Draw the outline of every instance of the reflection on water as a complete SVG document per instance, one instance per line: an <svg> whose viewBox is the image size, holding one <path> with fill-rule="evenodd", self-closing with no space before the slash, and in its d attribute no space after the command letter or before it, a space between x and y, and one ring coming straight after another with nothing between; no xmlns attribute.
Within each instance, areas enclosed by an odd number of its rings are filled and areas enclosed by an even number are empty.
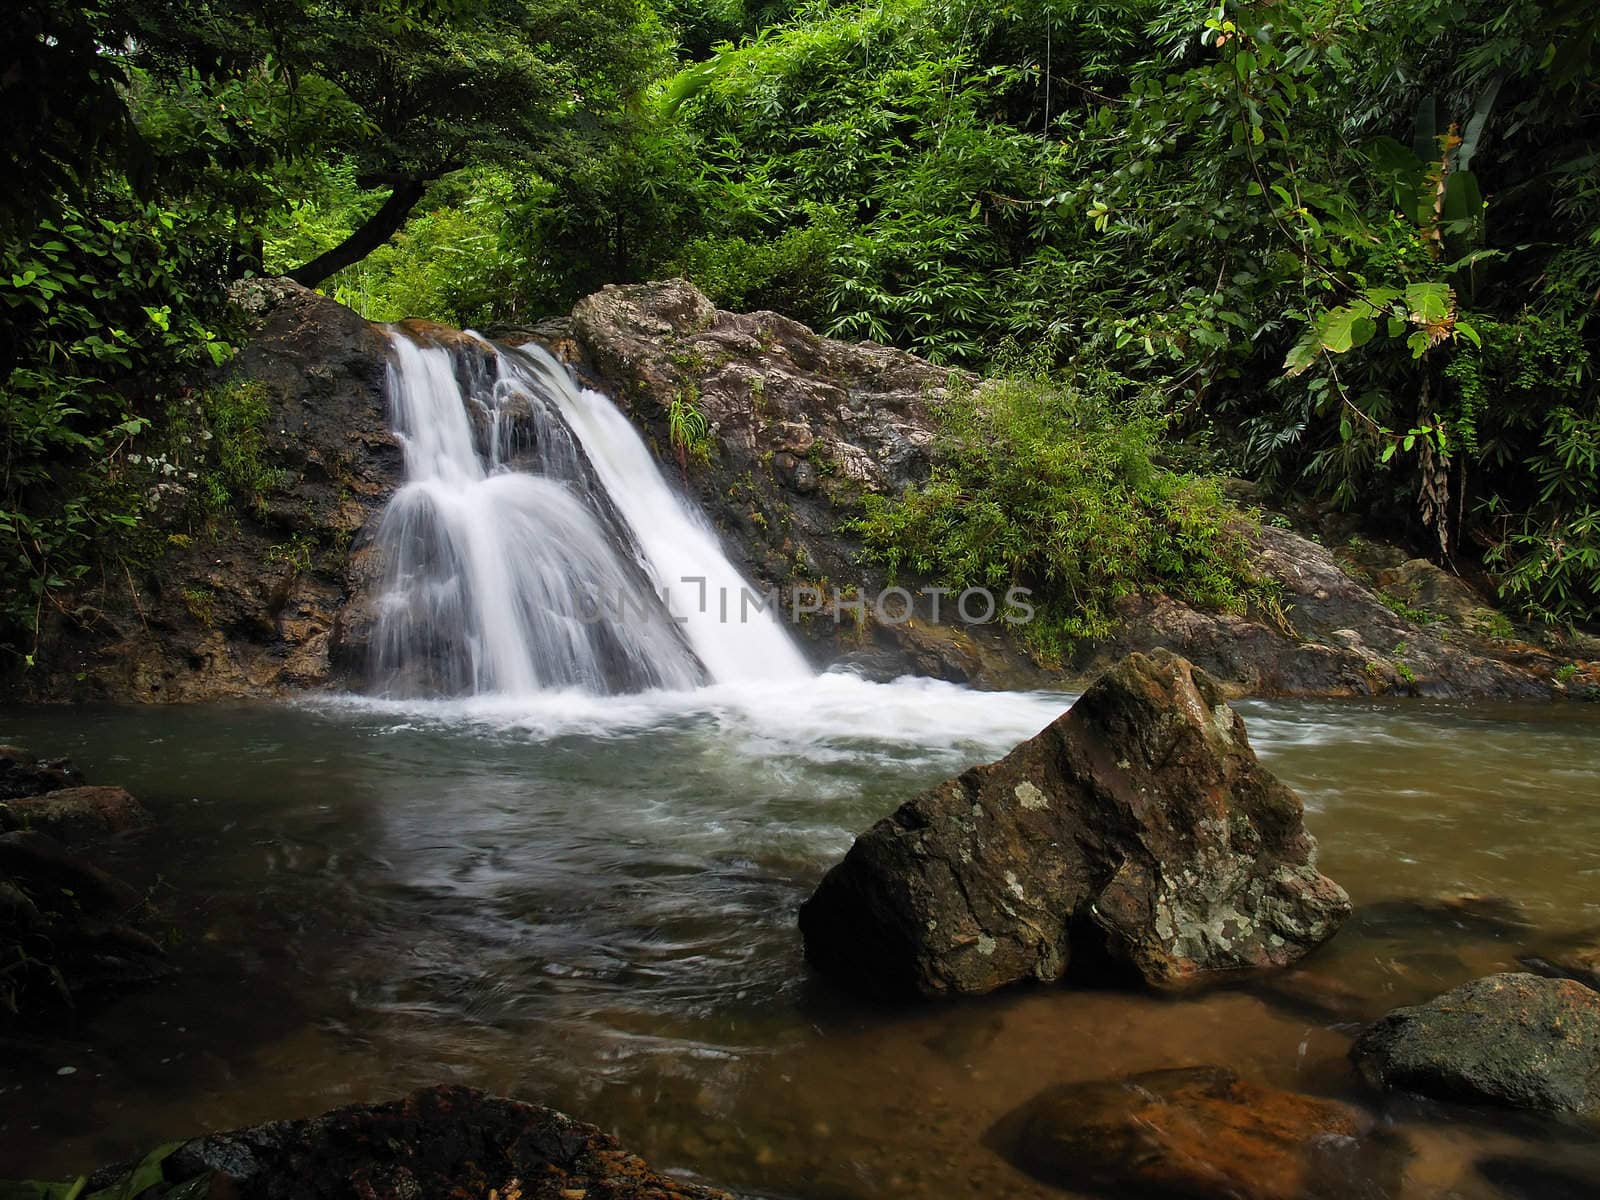
<svg viewBox="0 0 1600 1200"><path fill-rule="evenodd" d="M1589 710L1248 703L1241 707L1258 751L1305 796L1326 871L1353 893L1359 916L1298 974L1273 985L1180 998L1028 988L974 1002L887 1012L854 1003L806 974L794 910L854 834L919 787L1006 750L1059 713L1067 697L979 694L924 680L883 687L827 675L799 689L716 688L685 695L388 705L364 703L5 714L0 739L74 757L95 780L125 783L159 815L160 833L116 850L119 870L153 887L171 914L180 975L95 1014L83 1039L0 1043L0 1174L68 1172L176 1135L313 1111L448 1079L565 1107L612 1129L655 1163L772 1194L811 1197L1060 1196L1007 1167L979 1141L990 1123L1050 1083L1216 1061L1269 1083L1360 1099L1343 1057L1358 1022L1494 969L1561 932L1600 927L1600 721ZM1405 1197L1499 1197L1470 1166L1482 1154L1530 1154L1592 1177L1600 1170L1592 1133L1412 1104L1390 1108L1412 1145ZM1415 903L1459 894L1514 898L1518 907Z"/></svg>

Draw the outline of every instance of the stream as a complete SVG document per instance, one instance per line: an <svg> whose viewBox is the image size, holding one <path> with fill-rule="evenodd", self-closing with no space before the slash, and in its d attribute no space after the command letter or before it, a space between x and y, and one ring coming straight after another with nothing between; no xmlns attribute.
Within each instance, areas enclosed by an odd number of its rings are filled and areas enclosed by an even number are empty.
<svg viewBox="0 0 1600 1200"><path fill-rule="evenodd" d="M981 694L926 680L877 685L832 673L814 679L606 697L569 693L443 701L330 699L230 707L0 710L0 741L73 758L92 781L126 785L156 814L158 828L100 856L158 899L177 974L95 1010L73 1036L0 1043L0 1177L68 1175L195 1132L317 1112L438 1082L461 1082L562 1108L612 1131L654 1165L755 1194L825 1200L957 1196L1057 1197L983 1144L992 1124L1050 1083L1215 1062L1275 1085L1373 1104L1343 1058L1359 1023L1487 972L1517 968L1518 955L1600 927L1600 713L1591 708L1248 701L1239 706L1262 760L1303 794L1325 871L1349 890L1358 912L1341 933L1289 977L1174 997L1028 986L979 1000L885 1009L850 999L806 970L795 910L855 834L921 787L1011 749L1071 703L1054 694ZM1525 1157L1600 1179L1600 1145L1590 1127L1397 1100L1382 1108L1412 1149L1398 1197L1504 1198L1472 1166L1483 1155Z"/></svg>

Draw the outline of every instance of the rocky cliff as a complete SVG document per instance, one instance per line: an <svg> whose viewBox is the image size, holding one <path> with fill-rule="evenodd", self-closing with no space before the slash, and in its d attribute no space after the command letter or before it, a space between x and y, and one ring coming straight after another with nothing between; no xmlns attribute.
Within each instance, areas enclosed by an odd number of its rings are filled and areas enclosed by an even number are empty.
<svg viewBox="0 0 1600 1200"><path fill-rule="evenodd" d="M254 324L251 338L227 369L227 381L249 381L266 400L263 466L277 482L257 511L234 511L202 525L153 513L147 533L159 539L160 554L118 574L47 628L40 668L13 681L18 699L171 702L252 697L341 684L358 677L363 669L369 554L363 534L396 486L402 464L399 450L388 430L384 382L387 350L381 331L348 309L288 281L268 280L236 288L236 299Z"/></svg>
<svg viewBox="0 0 1600 1200"><path fill-rule="evenodd" d="M577 305L570 319L504 335L509 340L538 340L618 401L651 441L665 469L704 506L735 562L762 588L776 588L816 663L844 662L879 677L912 672L985 687L1076 686L1128 652L1168 646L1207 670L1229 695L1366 695L1393 691L1442 696L1537 697L1600 680L1566 664L1577 655L1527 644L1468 586L1429 564L1392 553L1350 556L1267 522L1257 533L1260 564L1282 587L1282 608L1239 615L1199 611L1160 595L1125 600L1118 636L1083 650L1066 671L1046 672L1030 661L998 623L963 623L948 596L936 618L931 598L919 594L910 620L889 620L849 602L899 583L914 591L933 580L897 579L864 559L846 524L866 492L892 493L927 478L935 439L931 406L959 380L946 370L893 348L829 340L778 314L721 312L685 281L605 288ZM369 535L400 478L401 455L388 429L384 380L387 352L381 330L333 301L283 280L243 284L237 294L255 329L229 373L262 389L268 401L264 462L279 482L261 506L195 527L154 528L161 552L143 573L130 568L50 625L39 668L9 684L16 699L166 702L269 695L362 683L378 568ZM668 430L674 400L703 414L709 429L692 453L679 453Z"/></svg>
<svg viewBox="0 0 1600 1200"><path fill-rule="evenodd" d="M557 347L616 396L670 462L668 411L674 396L690 400L709 421L714 444L706 462L688 461L679 473L723 533L736 561L754 578L785 593L814 586L831 595L851 587L875 597L892 581L917 589L928 580L886 578L842 527L865 492L893 492L928 476L935 434L929 408L959 377L898 350L826 339L777 314L722 312L684 281L607 288L579 302ZM1281 607L1239 615L1201 611L1165 596L1132 597L1121 604L1121 630L1105 643L1085 647L1064 673L1045 674L1026 660L995 624L973 625L952 618L949 598L937 623L925 599L908 623L885 622L843 607L814 614L801 625L820 661L842 659L887 676L907 670L987 687L1080 685L1129 652L1169 647L1203 668L1231 695L1350 696L1394 692L1450 697L1542 698L1563 687L1552 678L1573 656L1527 643L1468 585L1428 563L1361 543L1361 554L1339 553L1307 537L1264 521L1256 533L1259 567L1281 585Z"/></svg>

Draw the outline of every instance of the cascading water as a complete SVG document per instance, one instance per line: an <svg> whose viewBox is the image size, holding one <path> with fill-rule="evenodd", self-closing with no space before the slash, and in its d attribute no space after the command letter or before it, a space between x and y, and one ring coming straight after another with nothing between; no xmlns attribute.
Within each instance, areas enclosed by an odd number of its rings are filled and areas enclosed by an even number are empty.
<svg viewBox="0 0 1600 1200"><path fill-rule="evenodd" d="M446 342L396 327L388 381L393 427L404 448L406 480L381 519L377 542L387 570L374 649L374 683L388 695L523 694L569 688L600 694L807 676L809 668L770 612L762 612L701 516L669 487L639 435L606 396L577 388L568 372L540 349L500 347L467 333Z"/></svg>

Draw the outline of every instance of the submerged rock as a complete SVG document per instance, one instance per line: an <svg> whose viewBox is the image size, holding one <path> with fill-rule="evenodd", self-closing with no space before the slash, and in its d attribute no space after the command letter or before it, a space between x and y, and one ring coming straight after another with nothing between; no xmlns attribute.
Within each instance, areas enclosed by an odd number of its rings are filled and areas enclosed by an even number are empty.
<svg viewBox="0 0 1600 1200"><path fill-rule="evenodd" d="M462 1196L532 1200L732 1200L729 1193L661 1176L604 1132L556 1111L458 1086L436 1086L387 1103L349 1106L309 1120L281 1121L201 1138L184 1145L161 1164L169 1184L211 1178L210 1196L254 1200L418 1200Z"/></svg>
<svg viewBox="0 0 1600 1200"><path fill-rule="evenodd" d="M1175 654L1133 654L1096 682L1068 712L999 762L976 767L917 796L858 838L845 859L831 870L799 913L808 957L817 968L857 988L888 994L980 993L1027 978L1045 981L1112 968L1159 986L1179 984L1213 972L1288 965L1331 936L1351 910L1344 891L1317 871L1300 799L1256 762L1240 720L1209 677Z"/></svg>
<svg viewBox="0 0 1600 1200"><path fill-rule="evenodd" d="M78 992L144 981L167 972L163 949L135 926L145 898L136 890L73 852L82 845L146 828L153 821L142 805L121 787L84 785L82 775L65 760L40 761L13 747L0 748L0 1017L72 1002Z"/></svg>
<svg viewBox="0 0 1600 1200"><path fill-rule="evenodd" d="M1591 930L1586 933L1567 936L1534 952L1519 957L1519 961L1531 972L1547 977L1572 979L1600 993L1600 932Z"/></svg>
<svg viewBox="0 0 1600 1200"><path fill-rule="evenodd" d="M1019 1166L1047 1182L1072 1189L1091 1190L1115 1196L1185 1197L1194 1200L1279 1200L1388 1195L1400 1161L1392 1143L1363 1140L1374 1128L1370 1117L1347 1105L1240 1080L1233 1072L1215 1066L1156 1070L1113 1081L1068 1084L1050 1088L1004 1122L999 1136Z"/></svg>
<svg viewBox="0 0 1600 1200"><path fill-rule="evenodd" d="M69 1002L82 991L116 988L166 974L165 953L157 943L136 927L136 916L144 901L138 891L69 851L46 833L29 830L0 833L0 969L0 1009L16 1013Z"/></svg>
<svg viewBox="0 0 1600 1200"><path fill-rule="evenodd" d="M1374 1088L1407 1090L1441 1100L1545 1111L1588 1113L1600 1111L1600 994L1570 980L1507 972L1475 980L1423 1004L1394 1010L1364 1031L1352 1047L1351 1058L1363 1077Z"/></svg>
<svg viewBox="0 0 1600 1200"><path fill-rule="evenodd" d="M1509 1200L1593 1200L1596 1184L1592 1173L1578 1166L1571 1167L1512 1156L1496 1156L1480 1162L1477 1166L1478 1173L1493 1184Z"/></svg>

